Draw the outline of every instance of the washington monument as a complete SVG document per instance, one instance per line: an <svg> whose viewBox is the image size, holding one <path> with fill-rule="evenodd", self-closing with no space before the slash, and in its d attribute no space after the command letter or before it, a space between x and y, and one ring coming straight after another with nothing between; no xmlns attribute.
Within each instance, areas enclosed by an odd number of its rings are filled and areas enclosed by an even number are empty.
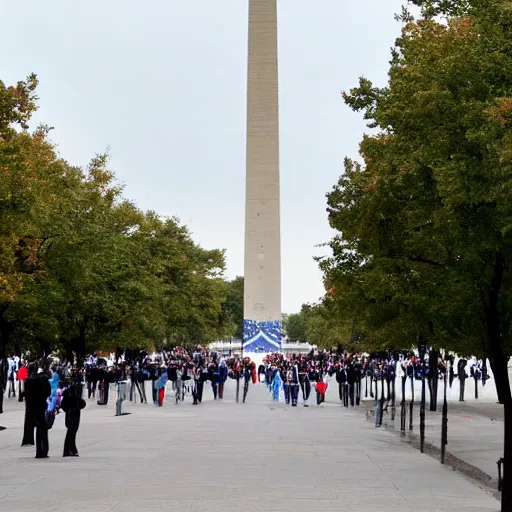
<svg viewBox="0 0 512 512"><path fill-rule="evenodd" d="M277 0L249 0L248 41L246 176L245 264L244 307L244 350L248 352L259 351L279 351L281 347L281 267L280 212L279 145L277 20Z"/></svg>

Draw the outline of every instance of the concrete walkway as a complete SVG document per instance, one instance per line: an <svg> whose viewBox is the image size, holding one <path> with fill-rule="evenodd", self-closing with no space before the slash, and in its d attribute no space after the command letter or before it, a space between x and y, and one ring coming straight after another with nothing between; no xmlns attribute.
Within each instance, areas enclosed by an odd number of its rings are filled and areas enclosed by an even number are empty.
<svg viewBox="0 0 512 512"><path fill-rule="evenodd" d="M212 391L205 389L206 400L197 408L188 403L175 406L169 399L160 410L152 404L126 405L127 416L114 417L114 401L105 408L88 402L78 436L79 459L62 459L61 454L65 432L62 417L58 417L50 436L50 460L34 460L34 448L19 448L22 430L23 412L16 401L6 401L6 413L0 417L0 423L8 428L0 433L0 509L46 512L168 511L187 512L311 512L365 511L394 512L482 512L499 510L498 502L468 479L418 452L384 429L376 429L356 410L342 410L337 402L334 386L328 398L333 401L320 406L290 408L281 403L269 403L264 385L251 386L247 404L234 404L234 383L229 382L225 402L209 400Z"/></svg>
<svg viewBox="0 0 512 512"><path fill-rule="evenodd" d="M458 381L454 383L453 389L448 391L448 437L447 454L455 456L447 458L446 462L492 488L497 490L498 478L497 462L503 455L504 430L503 407L496 403L497 398L493 380L489 381L485 388L481 389L478 400L474 398L474 384L471 378L467 387L466 402L458 402ZM427 394L426 429L425 435L428 452L438 460L440 456L442 417L442 387L439 392L438 412L429 412L428 391ZM419 420L421 389L421 384L416 386L414 414L414 429L412 433L407 429L404 439L411 442L414 446L419 447ZM390 417L390 408L383 421L385 426L400 434L400 409L401 391L397 391L396 414L394 423ZM375 401L364 400L362 404L362 411L373 410ZM407 426L409 421L409 407L410 392L406 396L407 402Z"/></svg>

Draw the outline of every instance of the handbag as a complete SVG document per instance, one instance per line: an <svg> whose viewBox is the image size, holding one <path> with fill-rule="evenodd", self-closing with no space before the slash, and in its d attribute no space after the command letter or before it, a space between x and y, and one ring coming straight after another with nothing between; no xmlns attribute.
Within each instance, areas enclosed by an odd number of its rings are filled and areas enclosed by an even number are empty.
<svg viewBox="0 0 512 512"><path fill-rule="evenodd" d="M46 411L45 414L45 420L47 429L49 430L52 428L55 421L55 414L54 412Z"/></svg>

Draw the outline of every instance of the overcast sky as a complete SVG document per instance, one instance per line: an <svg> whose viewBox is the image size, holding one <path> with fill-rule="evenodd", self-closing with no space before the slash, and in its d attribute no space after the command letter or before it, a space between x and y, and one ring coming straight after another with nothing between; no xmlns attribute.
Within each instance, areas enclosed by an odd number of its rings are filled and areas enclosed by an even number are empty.
<svg viewBox="0 0 512 512"><path fill-rule="evenodd" d="M204 247L227 249L227 277L243 274L247 22L248 0L89 0L82 2L67 0L4 0L0 6L0 79L10 84L35 71L40 79L40 107L33 124L46 123L55 127L51 137L58 143L60 154L74 165L85 165L91 156L110 147L112 166L125 187L125 195L143 208L178 217L191 229L194 239ZM324 293L320 274L312 256L325 254L327 249L314 247L332 237L325 211L325 196L342 172L344 155L357 157L358 144L365 129L364 122L344 105L339 92L354 86L363 74L379 85L385 85L391 46L401 30L393 15L399 11L403 0L279 0L280 118L283 312L298 312L302 303L315 301Z"/></svg>

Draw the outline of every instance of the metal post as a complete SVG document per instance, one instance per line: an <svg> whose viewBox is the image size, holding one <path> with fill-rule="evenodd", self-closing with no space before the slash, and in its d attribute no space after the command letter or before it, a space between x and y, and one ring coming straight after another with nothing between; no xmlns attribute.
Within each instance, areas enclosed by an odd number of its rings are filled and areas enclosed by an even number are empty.
<svg viewBox="0 0 512 512"><path fill-rule="evenodd" d="M425 377L425 369L424 358L422 364L422 390L420 410L420 449L421 453L424 453L425 431L425 412L426 400Z"/></svg>
<svg viewBox="0 0 512 512"><path fill-rule="evenodd" d="M384 374L384 368L382 368L381 371L381 392L380 407L379 426L382 426L383 419L384 401L385 403L384 394L384 381L385 383Z"/></svg>
<svg viewBox="0 0 512 512"><path fill-rule="evenodd" d="M475 380L475 399L477 399L479 398L478 391L478 379L475 374L474 382Z"/></svg>
<svg viewBox="0 0 512 512"><path fill-rule="evenodd" d="M122 414L122 404L125 399L126 381L119 381L117 385L117 391L116 412L116 416L121 416Z"/></svg>
<svg viewBox="0 0 512 512"><path fill-rule="evenodd" d="M444 464L445 458L446 446L448 442L447 438L448 428L448 413L447 392L447 388L449 372L449 362L447 362L444 377L444 399L442 413L442 425L441 448L441 464Z"/></svg>
<svg viewBox="0 0 512 512"><path fill-rule="evenodd" d="M504 458L500 458L497 462L498 470L498 491L501 492L503 491L503 474Z"/></svg>
<svg viewBox="0 0 512 512"><path fill-rule="evenodd" d="M405 434L406 428L406 401L405 392L406 380L406 376L402 377L402 389L401 410L401 430L403 434Z"/></svg>
<svg viewBox="0 0 512 512"><path fill-rule="evenodd" d="M409 419L409 430L413 432L413 424L414 396L414 392L415 374L415 370L413 367L413 373L411 379L411 389L412 395L410 404Z"/></svg>
<svg viewBox="0 0 512 512"><path fill-rule="evenodd" d="M380 419L382 415L382 403L379 399L378 392L378 378L377 373L376 375L374 371L375 381L375 410L374 414L375 426L377 428L381 426L381 422ZM371 384L373 388L373 377Z"/></svg>
<svg viewBox="0 0 512 512"><path fill-rule="evenodd" d="M396 379L395 372L393 372L392 376L393 376L391 384L391 405L392 403L391 412L391 420L393 421L395 420L396 410L396 396L395 387Z"/></svg>

